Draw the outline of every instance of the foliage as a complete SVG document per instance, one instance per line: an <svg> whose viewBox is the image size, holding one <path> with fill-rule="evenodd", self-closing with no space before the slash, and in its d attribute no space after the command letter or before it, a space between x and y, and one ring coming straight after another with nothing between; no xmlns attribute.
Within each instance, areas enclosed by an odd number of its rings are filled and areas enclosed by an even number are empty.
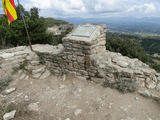
<svg viewBox="0 0 160 120"><path fill-rule="evenodd" d="M137 58L147 64L151 66L150 67L154 68L157 72L160 72L160 64L154 62L152 57L150 57L152 56L146 53L148 52L146 52L141 44L143 43L141 41L141 43L137 40L139 40L139 36L127 34L121 34L108 32L107 35L106 42L107 42L106 46L107 50L113 51L114 52L118 52L125 56L127 56L131 58ZM146 37L145 39L147 39Z"/></svg>
<svg viewBox="0 0 160 120"><path fill-rule="evenodd" d="M104 82L103 86L106 87L108 87L116 89L123 93L134 92L136 91L138 87L136 83L133 81L123 80L123 81L112 83Z"/></svg>
<svg viewBox="0 0 160 120"><path fill-rule="evenodd" d="M150 66L156 70L156 71L160 73L160 64L158 63L152 63Z"/></svg>
<svg viewBox="0 0 160 120"><path fill-rule="evenodd" d="M57 20L53 18L46 18L45 21L46 22L48 27L51 27L55 25L68 24L68 22L61 20Z"/></svg>
<svg viewBox="0 0 160 120"><path fill-rule="evenodd" d="M15 109L15 105L12 103L10 104L9 104L5 106L6 105L1 105L0 108L0 118L3 119L3 115L6 113L8 113Z"/></svg>
<svg viewBox="0 0 160 120"><path fill-rule="evenodd" d="M140 35L138 34L122 33L114 33L114 35L124 38L133 39L135 39L139 41L147 53L151 54L158 53L160 54L160 36L153 35L141 34Z"/></svg>
<svg viewBox="0 0 160 120"><path fill-rule="evenodd" d="M12 80L12 78L10 76L5 78L1 80L0 81L0 92L2 92L9 84Z"/></svg>
<svg viewBox="0 0 160 120"><path fill-rule="evenodd" d="M144 49L139 42L135 39L133 39L121 37L117 35L111 33L107 33L107 38L106 38L107 40L106 49L114 52L118 52L125 56L127 56L131 58L137 58L142 61L146 63L150 62L150 59L149 54L148 56Z"/></svg>
<svg viewBox="0 0 160 120"><path fill-rule="evenodd" d="M52 18L44 18L39 16L39 9L35 7L31 8L30 11L26 11L23 7L22 5L16 7L18 18L18 19L9 25L8 24L6 16L0 17L0 49L10 47L25 45L28 45L27 36L26 38L26 33L23 22L20 12L20 7L21 7L25 21L26 19L27 28L29 32L32 44L47 44L56 45L62 43L62 39L67 33L71 31L71 29L69 29L65 32L60 35L57 36L50 33L46 33L47 28L50 26L63 24L67 24L69 23L64 21L58 20L56 20Z"/></svg>
<svg viewBox="0 0 160 120"><path fill-rule="evenodd" d="M46 63L44 58L42 54L38 52L37 53L37 54L39 58L40 63L43 65Z"/></svg>
<svg viewBox="0 0 160 120"><path fill-rule="evenodd" d="M28 45L28 42L26 37L26 33L23 22L22 18L19 11L19 6L16 7L16 8L18 16L18 20L15 21L9 25L8 24L6 16L0 17L0 46L6 47L7 46L11 47L16 46L24 45ZM23 14L25 18L28 30L31 38L32 44L42 44L51 43L52 41L52 37L54 37L50 34L48 34L46 33L47 25L44 18L39 17L39 9L37 8L31 8L31 10L29 12L24 10L23 6L21 6L23 13Z"/></svg>
<svg viewBox="0 0 160 120"><path fill-rule="evenodd" d="M18 67L13 67L12 75L13 74L14 74L18 72L19 70L28 71L26 68L27 64L28 66L28 62L29 61L25 60L22 62L21 63Z"/></svg>
<svg viewBox="0 0 160 120"><path fill-rule="evenodd" d="M52 41L53 39L52 43L49 44L55 45L63 43L62 42L62 38L66 36L66 34L67 34L72 31L72 28L68 28L67 30L60 35L54 35Z"/></svg>

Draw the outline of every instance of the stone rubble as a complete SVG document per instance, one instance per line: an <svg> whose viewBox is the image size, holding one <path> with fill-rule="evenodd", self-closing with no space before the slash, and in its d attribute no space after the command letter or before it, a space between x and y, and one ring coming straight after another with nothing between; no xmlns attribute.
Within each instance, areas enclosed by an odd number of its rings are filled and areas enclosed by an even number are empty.
<svg viewBox="0 0 160 120"><path fill-rule="evenodd" d="M28 106L28 110L31 111L35 111L35 112L39 111L39 107L38 103L30 103Z"/></svg>
<svg viewBox="0 0 160 120"><path fill-rule="evenodd" d="M5 94L10 94L16 90L16 88L11 88L4 91Z"/></svg>
<svg viewBox="0 0 160 120"><path fill-rule="evenodd" d="M14 118L16 113L16 110L14 110L8 113L5 113L3 117L3 120L10 120Z"/></svg>
<svg viewBox="0 0 160 120"><path fill-rule="evenodd" d="M66 118L65 120L72 120L70 118Z"/></svg>
<svg viewBox="0 0 160 120"><path fill-rule="evenodd" d="M81 109L77 109L74 111L74 115L77 116L82 113L82 110Z"/></svg>

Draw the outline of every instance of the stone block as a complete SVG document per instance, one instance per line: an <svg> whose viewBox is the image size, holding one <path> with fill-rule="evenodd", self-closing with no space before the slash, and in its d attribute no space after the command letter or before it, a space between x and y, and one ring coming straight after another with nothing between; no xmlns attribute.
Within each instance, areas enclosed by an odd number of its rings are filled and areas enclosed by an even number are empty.
<svg viewBox="0 0 160 120"><path fill-rule="evenodd" d="M46 68L45 67L44 65L43 67L33 70L32 71L33 76L35 74L36 74L44 72Z"/></svg>
<svg viewBox="0 0 160 120"><path fill-rule="evenodd" d="M31 61L31 65L36 66L40 64L40 62L38 61Z"/></svg>
<svg viewBox="0 0 160 120"><path fill-rule="evenodd" d="M50 76L50 73L47 69L40 77L40 79L44 79Z"/></svg>

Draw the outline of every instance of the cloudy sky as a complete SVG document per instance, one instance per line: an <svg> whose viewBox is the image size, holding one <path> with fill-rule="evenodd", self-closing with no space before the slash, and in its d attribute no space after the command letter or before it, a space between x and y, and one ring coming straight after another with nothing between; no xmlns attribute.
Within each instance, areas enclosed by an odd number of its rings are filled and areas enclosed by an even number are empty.
<svg viewBox="0 0 160 120"><path fill-rule="evenodd" d="M20 0L21 4L28 10L32 7L34 6L40 8L40 15L46 17L56 17L54 18L61 17L75 17L92 18L92 17L96 18L115 17L160 17L160 0ZM2 6L0 3L0 8L2 8ZM1 9L0 9L1 12L3 10Z"/></svg>

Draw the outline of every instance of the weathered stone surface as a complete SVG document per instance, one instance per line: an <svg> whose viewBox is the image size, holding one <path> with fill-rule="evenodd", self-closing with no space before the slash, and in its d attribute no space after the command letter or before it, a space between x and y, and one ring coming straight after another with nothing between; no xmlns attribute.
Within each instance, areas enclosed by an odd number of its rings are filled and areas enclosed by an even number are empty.
<svg viewBox="0 0 160 120"><path fill-rule="evenodd" d="M3 120L10 120L14 118L16 113L16 110L14 110L8 113L5 113L4 117L3 115Z"/></svg>
<svg viewBox="0 0 160 120"><path fill-rule="evenodd" d="M74 115L77 116L82 113L82 110L81 109L77 109L74 111Z"/></svg>
<svg viewBox="0 0 160 120"><path fill-rule="evenodd" d="M0 57L4 59L13 57L14 55L14 53L2 53L1 55L0 53Z"/></svg>
<svg viewBox="0 0 160 120"><path fill-rule="evenodd" d="M143 91L138 91L139 94L146 97L150 97L151 95L149 91L147 90Z"/></svg>
<svg viewBox="0 0 160 120"><path fill-rule="evenodd" d="M43 73L38 73L31 76L35 79L39 79L42 74Z"/></svg>
<svg viewBox="0 0 160 120"><path fill-rule="evenodd" d="M32 103L28 105L28 109L29 111L33 111L38 112L39 110L39 108L38 103Z"/></svg>
<svg viewBox="0 0 160 120"><path fill-rule="evenodd" d="M50 76L50 71L46 70L40 77L40 79L44 79Z"/></svg>
<svg viewBox="0 0 160 120"><path fill-rule="evenodd" d="M117 56L113 58L112 61L121 67L126 68L129 64L125 58L126 57L119 56Z"/></svg>
<svg viewBox="0 0 160 120"><path fill-rule="evenodd" d="M16 88L11 88L4 91L5 94L10 94L16 90Z"/></svg>
<svg viewBox="0 0 160 120"><path fill-rule="evenodd" d="M156 88L159 92L160 90L160 82L159 84L157 84Z"/></svg>
<svg viewBox="0 0 160 120"><path fill-rule="evenodd" d="M154 89L156 86L156 82L155 82L149 78L147 78L146 81L146 87L149 89Z"/></svg>
<svg viewBox="0 0 160 120"><path fill-rule="evenodd" d="M31 65L36 66L40 64L40 61L31 61Z"/></svg>
<svg viewBox="0 0 160 120"><path fill-rule="evenodd" d="M41 73L45 71L45 66L44 66L40 68L35 70L32 70L32 74L34 75L35 74Z"/></svg>

